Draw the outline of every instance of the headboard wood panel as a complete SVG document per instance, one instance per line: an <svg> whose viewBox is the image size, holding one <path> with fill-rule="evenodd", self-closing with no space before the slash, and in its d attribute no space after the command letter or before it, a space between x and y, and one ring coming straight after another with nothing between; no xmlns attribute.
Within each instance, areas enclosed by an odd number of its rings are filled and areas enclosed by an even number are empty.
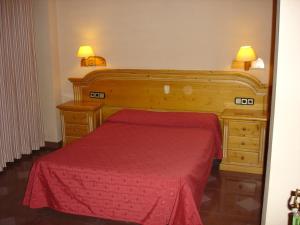
<svg viewBox="0 0 300 225"><path fill-rule="evenodd" d="M99 101L105 103L104 114L104 119L109 115L121 108L139 108L156 110L187 111L196 111L213 112L219 115L224 109L231 108L236 109L263 110L267 110L267 97L268 89L256 78L246 73L226 71L206 71L184 70L150 70L128 69L109 69L107 70L97 70L92 72L81 78L68 78L73 84L75 101ZM235 97L241 97L254 98L254 105L235 105L234 101ZM90 91L105 92L105 99L100 99L90 98ZM165 94L163 89L164 85L170 85L170 94Z"/></svg>

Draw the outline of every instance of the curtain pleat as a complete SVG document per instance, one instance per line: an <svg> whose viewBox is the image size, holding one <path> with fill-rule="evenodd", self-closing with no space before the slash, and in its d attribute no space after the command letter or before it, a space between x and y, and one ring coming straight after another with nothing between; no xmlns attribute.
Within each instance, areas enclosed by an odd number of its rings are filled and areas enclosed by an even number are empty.
<svg viewBox="0 0 300 225"><path fill-rule="evenodd" d="M32 10L32 0L0 0L0 172L5 167L7 162L11 162L15 159L19 158L24 154L30 154L33 150L37 150L44 145L44 136L38 93L38 85L36 64L34 48L34 40Z"/></svg>

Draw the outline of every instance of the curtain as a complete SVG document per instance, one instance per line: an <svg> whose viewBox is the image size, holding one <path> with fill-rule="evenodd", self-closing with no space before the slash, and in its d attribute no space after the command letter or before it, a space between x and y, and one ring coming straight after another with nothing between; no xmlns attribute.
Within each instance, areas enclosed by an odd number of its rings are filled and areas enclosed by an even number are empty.
<svg viewBox="0 0 300 225"><path fill-rule="evenodd" d="M41 113L39 103L37 73L34 48L33 17L32 16L32 0L0 0L0 172L5 167L7 162L11 162L15 159L21 158L22 154L30 154L33 150L37 150L44 145L44 133L42 125Z"/></svg>

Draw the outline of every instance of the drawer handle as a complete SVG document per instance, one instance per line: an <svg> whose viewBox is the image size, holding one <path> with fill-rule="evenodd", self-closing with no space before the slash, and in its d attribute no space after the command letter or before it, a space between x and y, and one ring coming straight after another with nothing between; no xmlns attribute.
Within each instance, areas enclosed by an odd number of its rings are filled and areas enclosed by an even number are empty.
<svg viewBox="0 0 300 225"><path fill-rule="evenodd" d="M245 145L245 142L241 142L241 145Z"/></svg>
<svg viewBox="0 0 300 225"><path fill-rule="evenodd" d="M244 160L244 156L241 156L241 160Z"/></svg>
<svg viewBox="0 0 300 225"><path fill-rule="evenodd" d="M244 127L241 129L244 131L246 131L246 128Z"/></svg>

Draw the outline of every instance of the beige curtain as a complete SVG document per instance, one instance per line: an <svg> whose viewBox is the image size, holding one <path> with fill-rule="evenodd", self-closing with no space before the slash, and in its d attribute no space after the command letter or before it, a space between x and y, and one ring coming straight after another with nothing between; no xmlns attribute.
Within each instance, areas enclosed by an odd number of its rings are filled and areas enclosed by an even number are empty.
<svg viewBox="0 0 300 225"><path fill-rule="evenodd" d="M44 145L44 137L40 110L39 105L38 88L36 64L35 59L33 29L32 6L31 0L0 0L0 172L5 167L7 162L11 162L15 159L20 158L22 154L30 154L33 150L37 150Z"/></svg>

